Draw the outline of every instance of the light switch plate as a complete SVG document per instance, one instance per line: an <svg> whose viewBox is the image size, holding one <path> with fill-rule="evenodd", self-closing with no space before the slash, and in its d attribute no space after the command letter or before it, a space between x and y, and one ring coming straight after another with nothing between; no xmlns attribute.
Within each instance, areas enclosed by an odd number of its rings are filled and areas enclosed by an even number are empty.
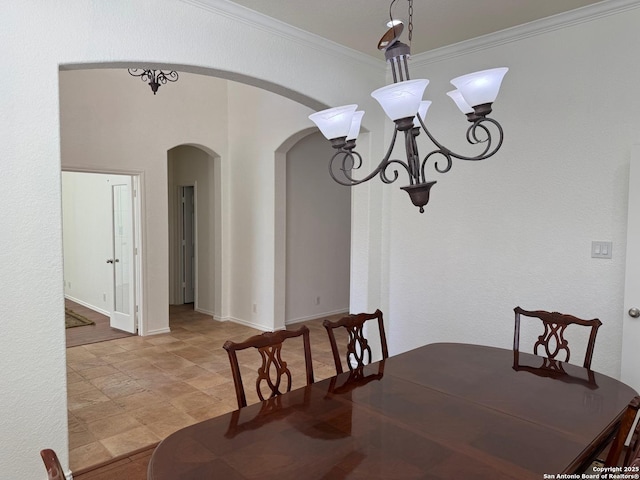
<svg viewBox="0 0 640 480"><path fill-rule="evenodd" d="M591 254L591 258L612 259L612 242L600 241L592 241Z"/></svg>

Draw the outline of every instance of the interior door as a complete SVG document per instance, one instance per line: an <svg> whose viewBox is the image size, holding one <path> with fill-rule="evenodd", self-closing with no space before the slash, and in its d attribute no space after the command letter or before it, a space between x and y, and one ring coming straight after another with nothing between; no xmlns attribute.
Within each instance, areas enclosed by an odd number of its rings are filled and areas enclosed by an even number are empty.
<svg viewBox="0 0 640 480"><path fill-rule="evenodd" d="M194 303L195 297L195 207L194 186L181 187L181 252L180 256L181 278L182 304Z"/></svg>
<svg viewBox="0 0 640 480"><path fill-rule="evenodd" d="M636 391L640 391L640 337L640 145L636 145L632 148L629 181L628 216L627 245L623 326L622 363L621 380L633 387Z"/></svg>
<svg viewBox="0 0 640 480"><path fill-rule="evenodd" d="M129 176L127 183L112 184L112 222L113 256L106 261L113 266L113 302L110 314L110 323L111 327L133 333L137 330L135 306L135 262L134 251L135 247L133 233L133 192L131 179Z"/></svg>

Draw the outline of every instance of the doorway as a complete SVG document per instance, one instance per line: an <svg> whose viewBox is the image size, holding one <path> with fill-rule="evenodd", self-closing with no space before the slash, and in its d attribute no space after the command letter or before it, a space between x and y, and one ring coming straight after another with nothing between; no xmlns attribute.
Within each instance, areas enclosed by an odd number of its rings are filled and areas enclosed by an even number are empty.
<svg viewBox="0 0 640 480"><path fill-rule="evenodd" d="M139 237L138 230L140 210L138 200L139 180L136 175L70 171L62 171L62 191L64 267L64 293L67 300L109 318L109 325L104 340L113 339L113 330L135 334L138 330L139 314L137 301L141 290ZM100 330L94 325L77 328ZM91 335L92 343L100 340Z"/></svg>
<svg viewBox="0 0 640 480"><path fill-rule="evenodd" d="M221 181L219 156L205 147L193 145L179 145L167 151L167 185L169 236L168 242L169 268L169 305L190 305L195 311L219 318L222 304L222 220Z"/></svg>

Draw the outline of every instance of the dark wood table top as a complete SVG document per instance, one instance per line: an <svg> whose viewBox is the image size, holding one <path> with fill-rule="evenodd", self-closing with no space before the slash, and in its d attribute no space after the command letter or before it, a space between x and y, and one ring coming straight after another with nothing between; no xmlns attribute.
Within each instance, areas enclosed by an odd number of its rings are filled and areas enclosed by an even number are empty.
<svg viewBox="0 0 640 480"><path fill-rule="evenodd" d="M512 350L465 344L438 343L425 346L368 366L358 375L342 374L290 393L177 431L159 444L149 463L148 480L211 479L432 479L542 479L544 474L573 473L593 456L612 432L627 404L636 393L632 388L612 378L572 365L559 363L542 368L543 358L521 353L515 359Z"/></svg>

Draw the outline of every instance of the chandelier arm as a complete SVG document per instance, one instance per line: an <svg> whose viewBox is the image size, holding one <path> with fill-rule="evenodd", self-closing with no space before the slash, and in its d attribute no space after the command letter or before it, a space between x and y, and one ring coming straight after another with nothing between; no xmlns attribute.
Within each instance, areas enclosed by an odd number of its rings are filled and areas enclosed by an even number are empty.
<svg viewBox="0 0 640 480"><path fill-rule="evenodd" d="M426 127L420 115L417 116L424 131L429 138L438 148L433 152L428 155L429 157L432 153L439 152L448 158L453 157L461 160L474 161L483 160L492 156L500 149L503 142L504 133L502 127L496 120L487 117L483 117L475 121L469 128L466 135L467 141L472 144L486 143L486 146L482 152L475 156L465 156L452 151L437 141ZM483 124L486 122L494 125L498 132L498 137L497 144L492 148L493 139L490 130ZM486 138L482 139L478 138L477 131L483 131Z"/></svg>
<svg viewBox="0 0 640 480"><path fill-rule="evenodd" d="M354 179L349 172L353 170L358 169L362 166L362 157L356 150L341 148L333 155L329 163L329 172L332 179L338 183L345 186L352 186L361 184L370 180L374 177L379 174L382 181L387 184L392 183L399 178L398 170L393 170L393 177L391 178L387 175L386 170L393 162L402 165L409 174L410 170L408 164L397 159L389 160L397 137L398 131L396 127L389 147L384 158L370 174L361 179ZM347 181L342 178L338 178L334 173L334 161L341 156L341 166L337 167Z"/></svg>
<svg viewBox="0 0 640 480"><path fill-rule="evenodd" d="M389 147L383 159L373 172L368 176L366 180L362 180L362 182L366 181L374 176L378 173L382 182L386 184L390 184L394 182L398 179L399 175L398 171L394 169L393 172L393 178L388 178L386 171L389 166L393 163L401 165L407 172L411 178L410 168L408 164L398 159L390 159L397 138L398 128L396 124L394 131Z"/></svg>
<svg viewBox="0 0 640 480"><path fill-rule="evenodd" d="M425 156L422 162L421 167L421 174L424 183L426 181L425 170L426 164L430 157L437 154L441 155L446 158L447 163L444 168L439 168L437 160L434 165L434 167L437 172L442 173L447 173L452 167L452 159L450 153L444 152L440 150L434 150Z"/></svg>
<svg viewBox="0 0 640 480"><path fill-rule="evenodd" d="M174 82L178 81L178 74L176 71L172 71L166 72L161 70L158 75L158 79L162 78L162 84L166 84L167 81Z"/></svg>
<svg viewBox="0 0 640 480"><path fill-rule="evenodd" d="M347 186L357 185L366 181L375 176L375 172L367 178L361 180L357 180L352 177L349 172L352 170L360 168L362 164L362 156L356 151L353 150L339 149L332 157L329 163L329 173L333 180L342 185ZM334 173L334 160L342 155L341 166L337 167L342 173L342 175L349 181L345 181L337 177Z"/></svg>
<svg viewBox="0 0 640 480"><path fill-rule="evenodd" d="M397 170L393 169L393 175L394 173L393 179L388 178L386 173L386 169L393 163L399 164L409 173L409 166L404 162L398 159L393 159L385 162L384 168L380 172L380 177L382 182L386 184L390 184L394 182L398 179L399 175Z"/></svg>
<svg viewBox="0 0 640 480"><path fill-rule="evenodd" d="M134 68L130 68L129 67L128 72L131 76L135 76L140 77L145 76L147 72L147 70L142 70L141 73L136 73L141 69Z"/></svg>

